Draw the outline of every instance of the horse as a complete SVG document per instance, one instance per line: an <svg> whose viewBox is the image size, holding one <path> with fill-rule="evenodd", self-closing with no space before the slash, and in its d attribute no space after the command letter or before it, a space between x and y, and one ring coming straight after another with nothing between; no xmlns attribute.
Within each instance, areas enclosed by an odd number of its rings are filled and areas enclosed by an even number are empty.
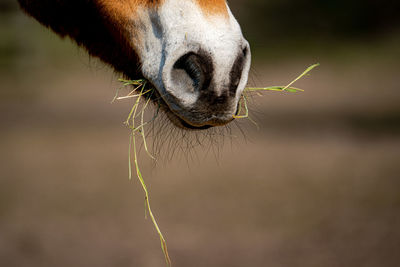
<svg viewBox="0 0 400 267"><path fill-rule="evenodd" d="M62 37L69 37L78 45L85 48L91 56L98 58L129 79L146 79L154 89L158 105L165 111L172 123L181 128L199 130L224 125L232 121L238 111L239 102L247 82L251 61L251 55L249 43L243 36L241 29L225 0L49 0L18 0L21 8L29 15Z"/></svg>

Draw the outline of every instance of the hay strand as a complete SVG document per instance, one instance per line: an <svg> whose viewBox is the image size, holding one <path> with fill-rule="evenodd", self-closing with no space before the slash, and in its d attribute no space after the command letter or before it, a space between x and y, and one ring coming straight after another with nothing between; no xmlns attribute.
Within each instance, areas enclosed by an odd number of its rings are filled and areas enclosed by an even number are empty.
<svg viewBox="0 0 400 267"><path fill-rule="evenodd" d="M145 215L146 219L148 213L159 237L161 245L161 248L163 252L167 266L171 266L171 261L169 255L166 241L159 227L151 208L150 202L149 191L145 182L139 166L137 150L136 134L139 132L143 142L145 150L152 159L156 159L154 157L149 151L144 130L144 126L153 121L158 114L158 108L155 115L150 121L144 122L144 113L150 101L150 97L146 100L144 100L144 104L139 109L142 98L148 93L152 94L153 89L145 90L147 82L146 80L124 80L120 79L124 86L134 85L134 89L128 94L122 97L118 97L119 88L113 101L118 100L124 100L137 97L129 113L125 123L131 131L129 139L129 149L128 154L129 164L129 179L132 179L132 158L133 160L137 176L145 195ZM135 126L135 120L140 116L140 126ZM132 149L133 151L133 157L132 154Z"/></svg>

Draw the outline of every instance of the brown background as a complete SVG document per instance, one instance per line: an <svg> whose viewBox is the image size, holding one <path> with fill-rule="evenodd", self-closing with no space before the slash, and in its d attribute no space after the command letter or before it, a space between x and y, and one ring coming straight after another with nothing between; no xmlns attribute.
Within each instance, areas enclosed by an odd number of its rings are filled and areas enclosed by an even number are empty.
<svg viewBox="0 0 400 267"><path fill-rule="evenodd" d="M148 137L161 151L156 165L141 151L140 163L151 194L153 209L166 238L174 266L400 266L400 142L399 73L400 45L398 21L391 14L396 4L375 6L372 1L360 4L356 1L300 1L296 3L272 1L231 1L231 5L253 47L253 64L250 83L254 85L284 85L312 63L320 62L322 66L296 85L307 90L300 94L265 93L263 97L254 96L251 104L252 116L258 123L260 130L244 119L227 129L187 135L158 121L156 126L157 138ZM13 1L5 1L1 4L0 49L0 266L163 266L164 262L157 236L150 221L144 219L143 193L137 181L128 181L128 130L122 125L132 103L110 103L118 86L118 75L77 48L68 40L62 40L20 12Z"/></svg>

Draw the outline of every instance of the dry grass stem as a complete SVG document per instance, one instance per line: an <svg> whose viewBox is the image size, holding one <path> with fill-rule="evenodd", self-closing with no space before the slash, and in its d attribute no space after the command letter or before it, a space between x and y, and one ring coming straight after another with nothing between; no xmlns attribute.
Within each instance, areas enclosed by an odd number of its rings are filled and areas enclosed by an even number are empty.
<svg viewBox="0 0 400 267"><path fill-rule="evenodd" d="M129 152L128 156L129 160L129 179L132 179L132 149L133 151L133 160L136 171L136 175L140 183L145 194L145 211L147 211L156 230L159 236L162 250L166 261L167 266L171 266L171 261L169 255L166 241L159 227L151 208L150 201L149 192L139 167L137 149L136 135L138 131L142 138L145 150L152 159L156 159L150 154L147 144L144 129L146 125L156 118L154 117L149 121L144 121L144 113L150 102L150 96L145 101L144 95L153 93L153 89L145 90L147 82L146 80L135 80L137 81L120 80L124 86L133 85L134 89L127 95L122 97L118 97L119 89L113 101L118 100L130 99L137 97L131 109L125 123L131 131L129 145ZM140 126L135 125L135 120L140 116ZM142 97L144 102L141 107ZM156 117L158 113L158 109L155 115ZM147 219L147 214L144 215Z"/></svg>
<svg viewBox="0 0 400 267"><path fill-rule="evenodd" d="M247 98L245 94L247 92L256 92L259 96L260 94L259 93L263 91L268 91L289 92L293 93L298 92L303 92L304 90L299 88L293 87L292 86L294 83L305 76L312 70L320 65L319 63L312 65L306 69L306 70L287 85L285 86L281 86L259 87L249 87L245 88L244 92L241 97L237 114L233 116L236 119L247 118L254 123L256 122L249 117L249 113L247 103ZM242 114L242 105L244 105L245 114Z"/></svg>

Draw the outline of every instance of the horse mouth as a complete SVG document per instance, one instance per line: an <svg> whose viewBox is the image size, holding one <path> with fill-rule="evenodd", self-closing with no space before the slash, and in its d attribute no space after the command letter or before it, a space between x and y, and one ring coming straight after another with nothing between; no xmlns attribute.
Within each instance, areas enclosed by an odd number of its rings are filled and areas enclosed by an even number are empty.
<svg viewBox="0 0 400 267"><path fill-rule="evenodd" d="M192 124L184 119L179 115L169 108L168 104L163 100L162 99L162 104L160 103L163 110L167 116L170 121L177 127L186 130L192 130L197 131L210 129L211 128L217 126L217 125L208 124L202 125L198 125Z"/></svg>
<svg viewBox="0 0 400 267"><path fill-rule="evenodd" d="M211 120L204 124L200 123L199 124L190 122L190 115L187 115L187 118L178 113L171 109L167 102L163 98L159 96L159 92L155 89L155 93L152 98L154 103L159 106L160 110L164 112L169 120L171 121L173 125L179 128L186 130L196 130L194 131L206 130L214 127L226 125L227 124L234 120L233 115L231 119L225 120L221 120L217 119ZM187 114L191 114L188 111Z"/></svg>
<svg viewBox="0 0 400 267"><path fill-rule="evenodd" d="M179 121L180 125L178 126L182 126L184 129L197 130L206 130L215 126L212 125L210 125L196 126L192 125L188 123L184 120L179 117L177 117Z"/></svg>

